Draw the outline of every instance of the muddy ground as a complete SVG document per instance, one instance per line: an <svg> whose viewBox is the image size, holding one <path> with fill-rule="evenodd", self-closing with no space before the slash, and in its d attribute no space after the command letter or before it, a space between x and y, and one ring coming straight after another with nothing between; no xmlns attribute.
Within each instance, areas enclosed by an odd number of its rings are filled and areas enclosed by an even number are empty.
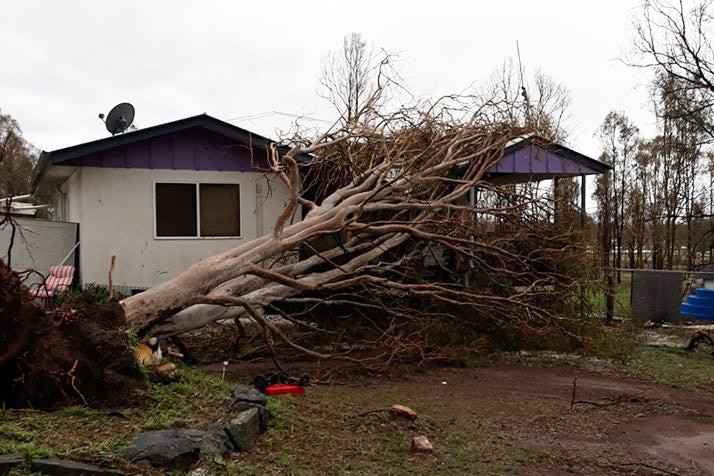
<svg viewBox="0 0 714 476"><path fill-rule="evenodd" d="M546 352L484 355L468 363L469 368L409 368L376 376L346 374L323 364L295 362L290 365L297 371L306 370L321 380L332 376L335 383L309 387L304 397L280 397L268 401L274 417L270 429L252 450L219 460L198 463L207 475L551 475L714 475L714 357L706 351L687 353L680 348L641 346L624 362L568 354L564 355ZM180 426L199 427L228 421L233 415L225 400L232 382L246 382L255 374L273 368L269 359L251 364L229 363L225 380L221 380L222 365L181 368L181 380L169 385L150 385L142 391L139 406L113 409L67 408L52 412L0 410L0 453L21 452L33 457L57 456L123 469L129 475L161 476L173 473L133 466L121 457L124 449L138 432ZM398 402L419 412L415 423L379 412ZM411 438L425 434L434 445L434 454L420 456L409 451ZM15 470L11 476L27 476L31 473Z"/></svg>
<svg viewBox="0 0 714 476"><path fill-rule="evenodd" d="M309 389L307 397L287 399L285 417L293 420L271 434L263 445L251 455L241 455L237 460L238 466L269 474L514 474L522 475L587 474L655 474L714 475L714 394L705 390L694 391L659 383L621 376L611 369L605 375L577 369L503 362L479 368L442 368L410 373L395 379L362 379L359 384L321 386ZM388 407L394 403L405 404L417 410L420 416L416 425L383 420L379 413L355 416L371 410ZM434 444L435 454L428 456L415 456L408 453L409 440L416 434L426 434ZM240 365L229 370L233 378L244 380L264 365ZM576 393L573 401L573 383L576 378Z"/></svg>
<svg viewBox="0 0 714 476"><path fill-rule="evenodd" d="M631 379L606 377L590 373L557 368L538 368L509 365L472 370L440 370L409 378L409 382L396 384L395 389L402 395L412 395L416 406L439 400L443 402L435 417L448 424L449 420L470 420L477 429L485 422L501 427L502 433L514 436L525 451L545 456L553 462L546 467L521 465L522 474L570 474L578 469L595 474L607 473L608 465L613 470L649 465L655 474L669 470L678 474L714 474L714 396ZM571 409L573 382L577 378L575 403Z"/></svg>

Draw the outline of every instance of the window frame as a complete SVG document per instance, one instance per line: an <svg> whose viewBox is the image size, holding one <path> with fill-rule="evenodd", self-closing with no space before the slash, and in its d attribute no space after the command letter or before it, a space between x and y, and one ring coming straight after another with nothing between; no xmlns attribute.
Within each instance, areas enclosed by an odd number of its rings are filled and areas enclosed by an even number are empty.
<svg viewBox="0 0 714 476"><path fill-rule="evenodd" d="M244 227L243 218L244 214L242 209L243 199L242 188L239 182L198 181L175 180L154 180L152 184L153 240L221 240L242 239ZM162 184L185 184L194 186L196 197L196 236L158 236L157 229L156 186ZM200 191L200 184L211 185L233 185L238 187L238 199L239 221L240 234L232 236L201 236Z"/></svg>

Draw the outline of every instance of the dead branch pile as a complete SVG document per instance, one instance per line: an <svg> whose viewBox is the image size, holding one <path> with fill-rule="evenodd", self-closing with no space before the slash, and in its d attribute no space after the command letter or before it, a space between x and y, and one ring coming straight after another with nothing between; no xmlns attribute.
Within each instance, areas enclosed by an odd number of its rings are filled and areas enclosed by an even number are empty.
<svg viewBox="0 0 714 476"><path fill-rule="evenodd" d="M4 262L0 261L0 405L11 407L27 407L45 409L80 404L96 406L123 403L131 400L133 391L144 383L125 332L126 322L122 307L115 301L100 305L88 296L81 296L67 302L58 310L47 313L35 304L17 275Z"/></svg>
<svg viewBox="0 0 714 476"><path fill-rule="evenodd" d="M484 329L520 328L537 337L556 328L561 333L581 294L587 252L577 244L576 233L552 220L555 207L551 198L524 186L494 186L486 172L501 157L505 144L524 131L501 124L488 124L477 114L461 121L451 120L446 110L433 107L426 110L407 110L384 117L366 107L359 118L312 141L299 144L283 155L271 150L271 173L277 174L291 191L291 199L275 224L272 233L202 261L165 283L122 301L130 327L149 335L176 336L219 320L249 318L259 325L268 348L276 341L318 359L330 356L299 343L265 319L266 313L277 314L313 332L325 331L330 341L338 338L329 327L337 318L372 328L368 341L388 349L380 358L407 352L425 358L442 355L444 342L437 347L429 342L435 333L445 333L452 340L462 337L460 327ZM313 155L309 162L298 161L307 154Z"/></svg>

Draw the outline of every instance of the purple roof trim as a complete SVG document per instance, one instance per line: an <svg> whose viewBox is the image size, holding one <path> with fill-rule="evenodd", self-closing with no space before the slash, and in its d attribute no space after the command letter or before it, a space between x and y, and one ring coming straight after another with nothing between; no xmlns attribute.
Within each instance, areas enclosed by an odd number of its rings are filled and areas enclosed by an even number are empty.
<svg viewBox="0 0 714 476"><path fill-rule="evenodd" d="M261 148L254 148L252 155L248 147L222 135L200 128L194 128L119 146L69 160L59 165L117 168L128 168L227 171L254 171L267 168L267 153Z"/></svg>
<svg viewBox="0 0 714 476"><path fill-rule="evenodd" d="M577 162L560 154L553 152L534 144L528 144L506 153L500 160L489 168L488 172L494 174L527 174L540 175L544 174L561 175L588 175L601 173L592 168Z"/></svg>

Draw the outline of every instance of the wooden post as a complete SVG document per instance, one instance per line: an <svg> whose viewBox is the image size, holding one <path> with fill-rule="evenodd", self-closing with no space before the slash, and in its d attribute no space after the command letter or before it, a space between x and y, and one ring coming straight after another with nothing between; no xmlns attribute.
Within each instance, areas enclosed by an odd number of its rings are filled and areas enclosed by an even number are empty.
<svg viewBox="0 0 714 476"><path fill-rule="evenodd" d="M606 312L605 323L612 323L614 316L614 285L612 273L612 268L610 264L611 240L610 205L610 173L606 172L604 176L604 193L603 216L601 217L602 235L602 267L605 274Z"/></svg>
<svg viewBox="0 0 714 476"><path fill-rule="evenodd" d="M581 174L581 183L580 187L581 195L581 224L581 229L584 230L586 222L586 176Z"/></svg>
<svg viewBox="0 0 714 476"><path fill-rule="evenodd" d="M581 175L581 182L580 186L581 196L581 217L580 222L582 237L581 239L585 239L586 210L586 190L585 188L586 184L585 175ZM585 288L581 286L580 295L580 316L582 320L585 316Z"/></svg>

